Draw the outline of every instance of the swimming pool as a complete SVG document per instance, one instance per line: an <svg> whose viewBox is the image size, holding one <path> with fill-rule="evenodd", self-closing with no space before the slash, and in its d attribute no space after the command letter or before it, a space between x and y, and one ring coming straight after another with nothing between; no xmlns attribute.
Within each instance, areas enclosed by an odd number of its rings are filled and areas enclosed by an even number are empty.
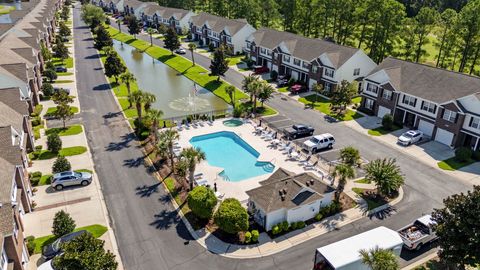
<svg viewBox="0 0 480 270"><path fill-rule="evenodd" d="M273 172L275 166L269 162L258 162L257 159L260 154L252 147L233 132L224 131L220 132L193 137L190 141L191 144L205 152L207 161L209 165L223 168L224 170L220 175L224 177L227 180L234 182L238 182L250 178Z"/></svg>

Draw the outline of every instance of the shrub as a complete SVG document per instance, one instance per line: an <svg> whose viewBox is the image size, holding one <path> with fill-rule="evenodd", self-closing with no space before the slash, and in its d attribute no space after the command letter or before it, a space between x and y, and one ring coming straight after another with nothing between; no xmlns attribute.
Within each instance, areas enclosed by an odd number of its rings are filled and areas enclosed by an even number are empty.
<svg viewBox="0 0 480 270"><path fill-rule="evenodd" d="M31 153L32 155L32 159L34 160L39 158L40 154L40 152L39 151L35 151Z"/></svg>
<svg viewBox="0 0 480 270"><path fill-rule="evenodd" d="M290 87L294 85L295 83L295 79L291 78L290 78L287 83L287 86Z"/></svg>
<svg viewBox="0 0 480 270"><path fill-rule="evenodd" d="M43 109L43 105L39 104L37 104L36 106L35 104L34 111L33 113L37 115L37 116L41 114L39 113L41 113Z"/></svg>
<svg viewBox="0 0 480 270"><path fill-rule="evenodd" d="M31 173L31 177L38 178L39 178L43 175L42 174L40 171L36 171Z"/></svg>
<svg viewBox="0 0 480 270"><path fill-rule="evenodd" d="M247 243L247 244L251 242L252 236L251 232L249 232L247 231L244 236L245 236L245 243Z"/></svg>
<svg viewBox="0 0 480 270"><path fill-rule="evenodd" d="M43 147L42 145L38 145L36 146L35 147L35 151L40 151L44 148Z"/></svg>
<svg viewBox="0 0 480 270"><path fill-rule="evenodd" d="M470 148L466 147L461 147L455 150L455 159L461 162L465 162L471 159L473 154L473 152Z"/></svg>
<svg viewBox="0 0 480 270"><path fill-rule="evenodd" d="M67 234L73 232L75 228L76 227L75 222L71 216L67 213L65 211L61 210L55 214L52 227L52 232L57 238Z"/></svg>
<svg viewBox="0 0 480 270"><path fill-rule="evenodd" d="M281 230L279 226L277 225L276 225L272 227L272 233L273 235L277 235L277 234L281 233Z"/></svg>
<svg viewBox="0 0 480 270"><path fill-rule="evenodd" d="M251 233L252 235L251 242L256 243L254 242L258 242L259 234L258 230L252 230Z"/></svg>
<svg viewBox="0 0 480 270"><path fill-rule="evenodd" d="M52 167L52 173L59 173L65 171L70 171L71 169L71 165L69 161L63 156L60 155L55 161Z"/></svg>
<svg viewBox="0 0 480 270"><path fill-rule="evenodd" d="M33 255L34 253L35 248L36 246L35 237L33 236L27 236L29 237L25 237L27 238L25 239L27 243L26 242L27 249L30 255Z"/></svg>
<svg viewBox="0 0 480 270"><path fill-rule="evenodd" d="M217 211L214 216L214 220L217 225L224 231L231 234L234 234L240 231L244 231L248 230L249 223L248 222L248 214L246 210L240 203L237 199L232 198L228 198L223 201L220 205Z"/></svg>
<svg viewBox="0 0 480 270"><path fill-rule="evenodd" d="M274 70L273 69L270 73L270 76L273 81L276 81L278 77L278 72Z"/></svg>
<svg viewBox="0 0 480 270"><path fill-rule="evenodd" d="M472 158L477 161L480 161L480 150L476 150L478 151L474 151L472 155Z"/></svg>
<svg viewBox="0 0 480 270"><path fill-rule="evenodd" d="M324 216L320 213L319 213L315 216L315 220L318 221L320 221L323 217Z"/></svg>
<svg viewBox="0 0 480 270"><path fill-rule="evenodd" d="M41 178L35 178L31 177L30 180L31 185L34 186L38 186L39 183Z"/></svg>
<svg viewBox="0 0 480 270"><path fill-rule="evenodd" d="M250 59L249 59L243 62L245 62L246 63L248 68L251 69L255 63L256 62Z"/></svg>
<svg viewBox="0 0 480 270"><path fill-rule="evenodd" d="M46 82L42 85L41 89L44 96L48 96L48 97L53 95L54 91L54 90L53 86L49 83Z"/></svg>
<svg viewBox="0 0 480 270"><path fill-rule="evenodd" d="M292 230L296 230L297 228L297 223L296 222L292 222L290 225L290 229Z"/></svg>
<svg viewBox="0 0 480 270"><path fill-rule="evenodd" d="M282 231L284 232L288 231L290 226L288 222L286 221L283 222L278 225L280 226Z"/></svg>
<svg viewBox="0 0 480 270"><path fill-rule="evenodd" d="M40 117L41 116L37 116L33 118L32 117L31 123L33 127L40 125L42 122L42 121Z"/></svg>
<svg viewBox="0 0 480 270"><path fill-rule="evenodd" d="M215 45L214 47L213 43L210 43L208 46L209 51L212 52L215 50Z"/></svg>
<svg viewBox="0 0 480 270"><path fill-rule="evenodd" d="M297 229L301 229L305 227L306 225L304 221L298 221L300 222L296 222L296 227Z"/></svg>
<svg viewBox="0 0 480 270"><path fill-rule="evenodd" d="M52 133L47 136L47 149L52 152L54 153L58 153L62 148L62 142L58 133Z"/></svg>
<svg viewBox="0 0 480 270"><path fill-rule="evenodd" d="M195 215L201 218L206 219L210 218L213 214L213 210L217 203L217 199L214 193L211 189L204 186L198 186L188 193L187 201L189 207Z"/></svg>
<svg viewBox="0 0 480 270"><path fill-rule="evenodd" d="M33 111L30 115L30 117L34 118L39 116L38 115L38 114L34 112Z"/></svg>
<svg viewBox="0 0 480 270"><path fill-rule="evenodd" d="M234 108L233 113L233 117L237 118L241 117L244 112L245 111L243 107L239 106L238 106Z"/></svg>
<svg viewBox="0 0 480 270"><path fill-rule="evenodd" d="M392 130L393 128L393 120L394 120L392 115L390 114L385 114L382 119L382 125L384 129L388 130Z"/></svg>
<svg viewBox="0 0 480 270"><path fill-rule="evenodd" d="M48 78L49 81L52 82L58 78L56 71L53 69L46 69L43 74L46 78Z"/></svg>

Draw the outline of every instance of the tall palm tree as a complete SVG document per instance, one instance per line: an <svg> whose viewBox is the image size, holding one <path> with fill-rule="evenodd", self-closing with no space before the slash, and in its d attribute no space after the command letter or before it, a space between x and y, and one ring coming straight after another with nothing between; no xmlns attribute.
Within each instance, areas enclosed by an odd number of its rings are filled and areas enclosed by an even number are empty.
<svg viewBox="0 0 480 270"><path fill-rule="evenodd" d="M336 200L338 201L340 197L340 195L343 191L347 182L347 179L356 177L355 176L355 171L352 166L351 166L347 164L340 164L336 165L332 174L332 177L337 178L338 176L339 183L338 181L337 189L335 195Z"/></svg>
<svg viewBox="0 0 480 270"><path fill-rule="evenodd" d="M158 141L158 135L159 121L162 119L163 115L163 111L154 109L150 109L147 111L147 115L152 122L152 127L151 132L153 133L154 137L154 143L155 145Z"/></svg>
<svg viewBox="0 0 480 270"><path fill-rule="evenodd" d="M190 43L189 42L188 47L191 53L193 65L194 67L195 65L194 52L197 47L195 43Z"/></svg>
<svg viewBox="0 0 480 270"><path fill-rule="evenodd" d="M396 164L396 159L384 159L378 159L371 162L365 166L365 171L366 173L365 178L375 183L379 193L386 196L390 196L393 192L397 191L402 186L404 182L404 178L399 167Z"/></svg>
<svg viewBox="0 0 480 270"><path fill-rule="evenodd" d="M145 100L144 106L144 110L146 111L150 110L151 106L151 104L155 102L156 100L156 96L153 94L149 92L145 92L144 95L144 102Z"/></svg>
<svg viewBox="0 0 480 270"><path fill-rule="evenodd" d="M137 112L138 117L138 121L141 122L142 118L142 106L145 102L145 92L142 91L142 90L138 90L136 91L131 93L128 97L129 102L135 104L135 105Z"/></svg>
<svg viewBox="0 0 480 270"><path fill-rule="evenodd" d="M252 112L256 117L257 99L259 95L260 95L263 90L264 86L264 82L259 80L256 80L249 84L249 89L251 97L253 97Z"/></svg>
<svg viewBox="0 0 480 270"><path fill-rule="evenodd" d="M259 77L255 75L251 74L249 75L244 77L243 81L242 82L242 90L247 93L250 93L250 87L253 82L259 81ZM253 100L253 98L251 94L250 96L250 102L254 101Z"/></svg>
<svg viewBox="0 0 480 270"><path fill-rule="evenodd" d="M147 27L147 33L148 33L150 37L150 41L151 45L149 46L153 46L153 34L157 31L154 29L149 27L148 29Z"/></svg>
<svg viewBox="0 0 480 270"><path fill-rule="evenodd" d="M174 161L174 144L179 138L180 137L178 132L174 129L168 129L159 133L159 143L157 144L162 144L166 146L168 153L168 157L169 157L172 170L173 171L175 170Z"/></svg>
<svg viewBox="0 0 480 270"><path fill-rule="evenodd" d="M135 76L131 73L127 71L127 72L124 73L120 75L120 80L126 85L128 96L130 96L131 92L131 83L134 83L136 80ZM130 101L129 103L129 108L133 107L132 106L132 104Z"/></svg>
<svg viewBox="0 0 480 270"><path fill-rule="evenodd" d="M235 90L236 90L234 86L230 85L228 85L225 89L225 91L228 95L229 96L231 101L231 105L235 108Z"/></svg>
<svg viewBox="0 0 480 270"><path fill-rule="evenodd" d="M201 150L198 148L189 147L182 150L181 154L180 152L180 157L181 157L186 161L188 165L190 190L194 189L193 188L194 175L195 169L197 164L206 159L205 153Z"/></svg>
<svg viewBox="0 0 480 270"><path fill-rule="evenodd" d="M382 249L378 247L371 250L360 250L359 252L362 258L362 262L373 270L398 270L399 268L398 262L396 257L394 253L390 250L386 249Z"/></svg>

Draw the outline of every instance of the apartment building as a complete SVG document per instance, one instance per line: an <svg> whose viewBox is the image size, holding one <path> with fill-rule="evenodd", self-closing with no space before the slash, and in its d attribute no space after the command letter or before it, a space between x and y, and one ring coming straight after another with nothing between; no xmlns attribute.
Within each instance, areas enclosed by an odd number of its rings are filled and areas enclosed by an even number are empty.
<svg viewBox="0 0 480 270"><path fill-rule="evenodd" d="M387 58L364 79L362 90L362 100L360 109L380 117L388 114L392 114L396 123L407 127L421 130L425 135L430 137L434 140L451 147L466 146L478 151L480 147L480 78L473 76L389 57Z"/></svg>
<svg viewBox="0 0 480 270"><path fill-rule="evenodd" d="M164 7L156 4L149 6L143 10L142 19L146 25L156 28L161 25L164 25L175 30L179 34L185 34L189 28L189 24L191 17L196 14L192 11L174 8Z"/></svg>

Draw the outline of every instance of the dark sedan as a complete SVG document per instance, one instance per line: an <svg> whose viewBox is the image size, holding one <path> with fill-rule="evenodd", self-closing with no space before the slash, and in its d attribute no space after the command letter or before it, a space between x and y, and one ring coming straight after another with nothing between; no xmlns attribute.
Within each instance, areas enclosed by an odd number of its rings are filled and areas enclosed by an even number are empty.
<svg viewBox="0 0 480 270"><path fill-rule="evenodd" d="M86 233L91 234L89 232L85 230L80 230L82 231L73 232L69 234L63 236L57 239L52 243L43 247L42 253L42 257L46 260L50 260L51 259L62 252L61 248L62 244L66 243Z"/></svg>

